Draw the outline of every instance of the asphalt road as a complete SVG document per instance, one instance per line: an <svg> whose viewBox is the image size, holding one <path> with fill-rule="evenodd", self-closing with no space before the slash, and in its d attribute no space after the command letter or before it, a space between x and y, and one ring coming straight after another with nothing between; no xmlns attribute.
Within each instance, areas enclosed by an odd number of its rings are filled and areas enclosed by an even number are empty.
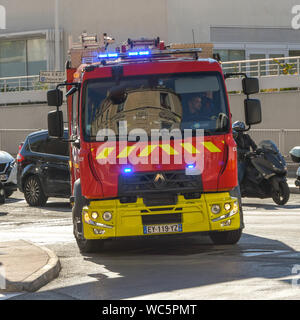
<svg viewBox="0 0 300 320"><path fill-rule="evenodd" d="M125 299L143 300L164 299L170 300L235 299L255 300L262 299L300 299L300 195L292 194L288 204L280 207L274 204L272 200L242 199L246 226L242 237L237 245L227 246L214 246L208 237L195 237L180 239L169 238L140 241L115 241L108 243L100 253L84 255L80 254L72 234L71 211L67 200L51 198L45 209L28 207L21 193L17 192L0 209L0 241L22 239L46 246L54 251L60 259L62 267L59 277L35 293L24 293L5 297L16 300L51 299L51 300L76 299L116 300Z"/></svg>

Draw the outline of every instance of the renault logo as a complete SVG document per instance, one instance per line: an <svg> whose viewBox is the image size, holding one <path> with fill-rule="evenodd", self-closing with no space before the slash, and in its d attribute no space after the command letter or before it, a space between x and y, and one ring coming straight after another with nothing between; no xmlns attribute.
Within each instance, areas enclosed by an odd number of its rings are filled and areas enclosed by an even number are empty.
<svg viewBox="0 0 300 320"><path fill-rule="evenodd" d="M154 179L154 181L155 187L159 188L163 187L166 183L166 179L164 175L162 174L164 173L157 173Z"/></svg>

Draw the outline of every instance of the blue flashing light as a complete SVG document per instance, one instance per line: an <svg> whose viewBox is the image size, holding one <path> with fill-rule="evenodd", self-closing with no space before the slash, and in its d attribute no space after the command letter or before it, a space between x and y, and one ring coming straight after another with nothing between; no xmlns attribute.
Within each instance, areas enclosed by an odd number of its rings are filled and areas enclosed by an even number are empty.
<svg viewBox="0 0 300 320"><path fill-rule="evenodd" d="M194 169L195 167L195 165L193 164L189 164L188 166L187 164L187 169Z"/></svg>
<svg viewBox="0 0 300 320"><path fill-rule="evenodd" d="M118 58L119 54L117 53L109 53L105 54L100 54L97 56L101 59L112 58Z"/></svg>
<svg viewBox="0 0 300 320"><path fill-rule="evenodd" d="M110 58L118 58L118 53L109 53L108 56Z"/></svg>
<svg viewBox="0 0 300 320"><path fill-rule="evenodd" d="M128 56L138 56L139 53L137 52L130 52L129 51Z"/></svg>
<svg viewBox="0 0 300 320"><path fill-rule="evenodd" d="M147 56L150 55L150 51L149 50L145 51L145 50L143 51L136 51L128 52L128 56L131 57L143 56Z"/></svg>
<svg viewBox="0 0 300 320"><path fill-rule="evenodd" d="M141 56L149 55L150 53L150 51L140 51L139 54Z"/></svg>
<svg viewBox="0 0 300 320"><path fill-rule="evenodd" d="M132 171L132 168L129 168L127 167L123 169L123 173L128 174L132 173L133 169Z"/></svg>

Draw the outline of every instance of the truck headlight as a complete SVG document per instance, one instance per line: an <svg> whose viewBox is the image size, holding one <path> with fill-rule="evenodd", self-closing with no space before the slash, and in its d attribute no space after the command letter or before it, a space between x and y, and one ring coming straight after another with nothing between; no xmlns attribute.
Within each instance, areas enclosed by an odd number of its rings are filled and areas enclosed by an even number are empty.
<svg viewBox="0 0 300 320"><path fill-rule="evenodd" d="M102 216L103 218L103 220L108 221L110 221L112 218L112 213L108 211L104 212Z"/></svg>
<svg viewBox="0 0 300 320"><path fill-rule="evenodd" d="M91 213L91 215L92 219L96 220L97 219L99 215L98 212L95 211Z"/></svg>
<svg viewBox="0 0 300 320"><path fill-rule="evenodd" d="M229 203L225 203L224 205L224 209L227 211L229 211L231 208L231 204Z"/></svg>
<svg viewBox="0 0 300 320"><path fill-rule="evenodd" d="M211 207L211 211L213 214L217 214L220 213L221 209L220 205L216 204L213 204Z"/></svg>

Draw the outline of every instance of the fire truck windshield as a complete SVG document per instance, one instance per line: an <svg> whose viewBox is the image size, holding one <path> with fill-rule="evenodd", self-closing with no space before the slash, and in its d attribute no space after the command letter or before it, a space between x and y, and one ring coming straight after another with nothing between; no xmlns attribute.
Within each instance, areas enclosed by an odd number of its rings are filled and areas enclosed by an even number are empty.
<svg viewBox="0 0 300 320"><path fill-rule="evenodd" d="M117 86L114 81L94 80L88 80L84 87L83 102L83 117L82 117L85 139L89 141L95 140L99 130L108 129L113 130L117 137L121 122L126 124L128 132L134 129L144 129L150 137L152 130L158 130L165 129L170 130L177 129L181 130L188 129L202 129L208 134L220 132L224 133L229 130L229 119L224 87L221 75L217 73L202 73L192 74L155 75L139 77L123 77Z"/></svg>

